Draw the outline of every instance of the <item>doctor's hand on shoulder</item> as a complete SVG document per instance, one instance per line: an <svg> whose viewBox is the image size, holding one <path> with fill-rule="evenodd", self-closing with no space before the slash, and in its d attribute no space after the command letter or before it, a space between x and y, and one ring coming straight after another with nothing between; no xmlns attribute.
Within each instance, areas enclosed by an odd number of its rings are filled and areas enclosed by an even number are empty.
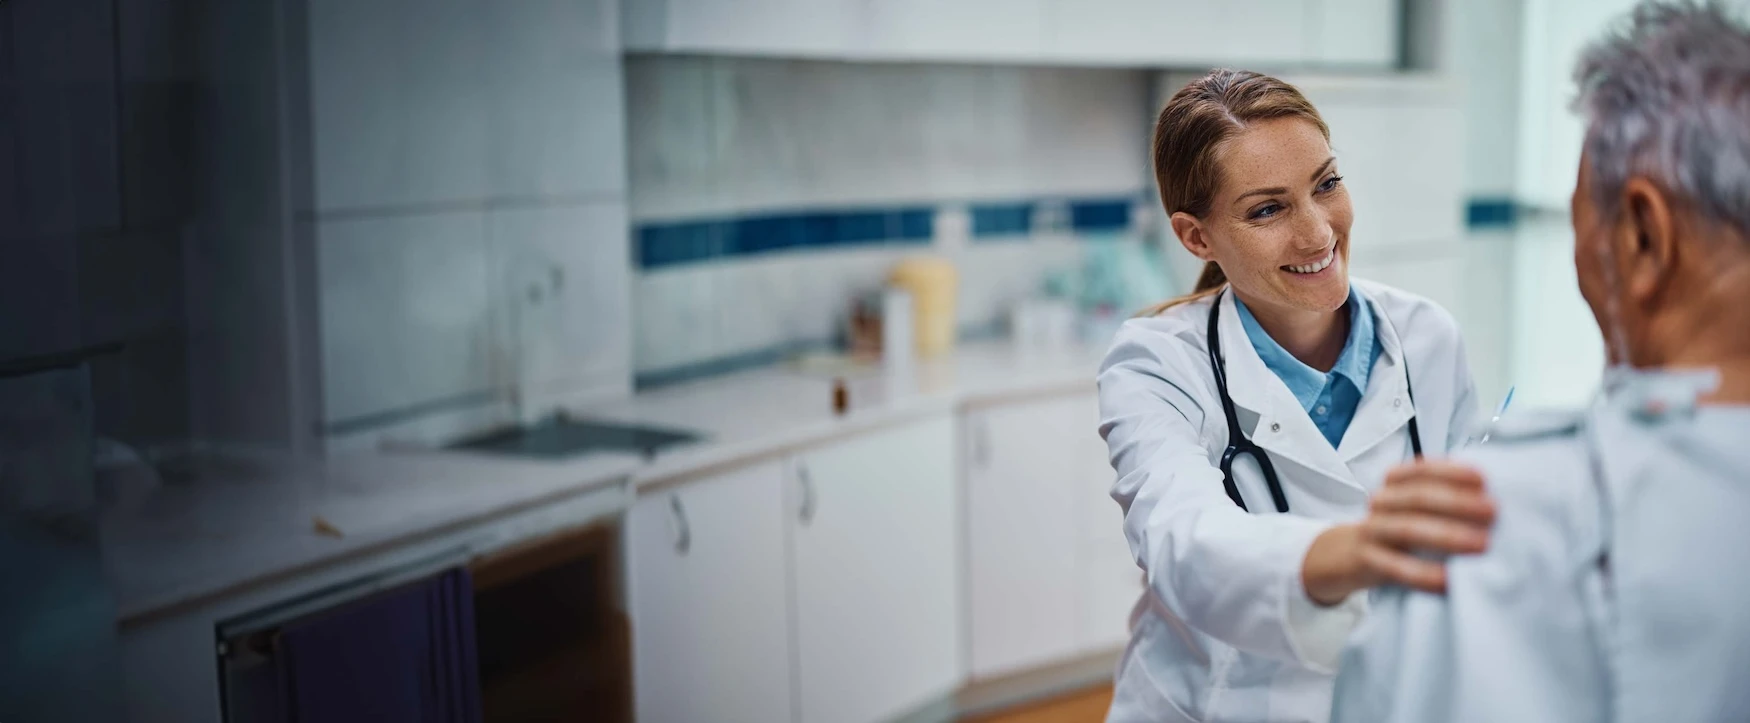
<svg viewBox="0 0 1750 723"><path fill-rule="evenodd" d="M1387 583L1433 592L1445 592L1445 568L1442 563L1418 556L1417 552L1472 554L1485 551L1496 508L1486 493L1482 476L1472 467L1444 461L1419 461L1396 466L1386 475L1383 486L1371 497L1368 515L1360 522L1338 525L1320 534L1309 548L1302 569L1302 581L1310 599L1325 605L1336 604L1356 591Z"/></svg>

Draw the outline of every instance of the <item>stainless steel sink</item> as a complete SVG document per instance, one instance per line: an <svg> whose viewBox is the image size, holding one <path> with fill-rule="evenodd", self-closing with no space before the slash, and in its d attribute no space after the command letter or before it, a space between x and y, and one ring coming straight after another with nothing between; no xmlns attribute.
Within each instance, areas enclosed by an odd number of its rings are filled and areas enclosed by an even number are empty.
<svg viewBox="0 0 1750 723"><path fill-rule="evenodd" d="M531 425L503 428L457 441L445 446L450 449L542 459L560 459L596 452L633 452L650 459L662 450L700 440L702 435L684 430L625 424L600 420L577 419L561 414Z"/></svg>

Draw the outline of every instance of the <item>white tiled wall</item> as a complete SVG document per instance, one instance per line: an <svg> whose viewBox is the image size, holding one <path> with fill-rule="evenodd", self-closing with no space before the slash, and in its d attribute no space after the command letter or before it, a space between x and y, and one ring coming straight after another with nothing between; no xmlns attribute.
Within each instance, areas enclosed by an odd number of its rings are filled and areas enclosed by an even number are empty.
<svg viewBox="0 0 1750 723"><path fill-rule="evenodd" d="M1571 77L1581 50L1636 4L1633 0L1524 0L1524 43L1520 68L1522 82L1519 99L1518 193L1526 202L1548 209L1566 209L1574 183L1584 131L1580 119L1568 107L1577 90Z"/></svg>
<svg viewBox="0 0 1750 723"><path fill-rule="evenodd" d="M311 150L322 358L321 395L330 448L356 446L383 435L430 442L507 421L509 391L519 390L531 417L561 399L628 391L632 356L623 85L616 0L434 0L311 0L309 7Z"/></svg>
<svg viewBox="0 0 1750 723"><path fill-rule="evenodd" d="M866 65L819 62L633 55L627 62L631 213L635 221L742 212L756 209L1061 195L1095 195L1134 192L1142 176L1148 118L1145 75L1132 71L969 66Z"/></svg>
<svg viewBox="0 0 1750 723"><path fill-rule="evenodd" d="M1439 76L1403 76L1392 78L1358 78L1331 76L1285 76L1285 80L1296 84L1321 113L1330 129L1332 146L1355 206L1354 239L1357 244L1391 244L1457 240L1464 232L1464 112L1458 86Z"/></svg>
<svg viewBox="0 0 1750 723"><path fill-rule="evenodd" d="M346 219L320 223L317 233L324 365L324 404L329 420L343 420L494 389L494 356L503 352L494 338L485 226L481 212L464 211L377 219Z"/></svg>
<svg viewBox="0 0 1750 723"><path fill-rule="evenodd" d="M624 188L624 156L615 3L607 0L523 0L507 3L478 0L313 0L310 4L311 79L317 206L322 210L477 202L489 199L620 193Z"/></svg>
<svg viewBox="0 0 1750 723"><path fill-rule="evenodd" d="M910 204L951 206L969 201L1134 195L1143 182L1149 124L1148 76L1136 71L939 65L870 65L821 62L633 55L627 62L630 207L633 223L728 216L766 211ZM1082 249L1067 241L1022 240L965 243L965 214L946 213L962 230L950 231L939 219L935 245L799 252L711 261L640 271L634 284L634 361L638 372L662 371L800 342L818 342L835 336L855 294L879 287L892 263L911 253L940 253L959 262L961 275L960 322L971 327L995 320L1013 300L1038 287L1045 270L1077 264Z"/></svg>
<svg viewBox="0 0 1750 723"><path fill-rule="evenodd" d="M1455 76L1462 82L1465 108L1465 190L1469 197L1503 199L1515 197L1519 129L1520 85L1525 0L1468 0L1453 7Z"/></svg>
<svg viewBox="0 0 1750 723"><path fill-rule="evenodd" d="M1132 62L1145 66L1168 62L1191 67L1227 64L1282 67L1303 61L1316 37L1314 4L1292 0L1249 0L1237 8L1235 4L1201 2L1197 0L1053 0L1047 7L1047 57L1074 61L1092 59L1098 62Z"/></svg>
<svg viewBox="0 0 1750 723"><path fill-rule="evenodd" d="M1557 217L1526 224L1517 229L1513 250L1513 275L1514 299L1512 325L1513 345L1510 368L1519 387L1515 397L1530 407L1569 408L1586 403L1594 393L1601 378L1606 357L1603 337L1580 292L1573 260L1573 233L1566 217Z"/></svg>
<svg viewBox="0 0 1750 723"><path fill-rule="evenodd" d="M485 85L482 58L484 53L475 36L482 17L477 0L438 0L428 3L405 0L315 0L309 3L311 92L316 200L318 209L377 207L477 199L491 194L486 177L487 106L480 94Z"/></svg>
<svg viewBox="0 0 1750 723"><path fill-rule="evenodd" d="M693 264L664 269L658 272L637 274L634 283L634 360L639 371L675 368L725 355L716 321L717 289L719 280L728 274L720 264Z"/></svg>
<svg viewBox="0 0 1750 723"><path fill-rule="evenodd" d="M1511 338L1506 307L1512 289L1511 278L1494 270L1503 264L1505 245L1486 237L1472 237L1432 243L1392 247L1356 248L1351 259L1351 275L1398 287L1427 297L1452 313L1463 335L1471 371L1477 385L1480 407L1488 408L1497 403L1512 383L1508 355Z"/></svg>
<svg viewBox="0 0 1750 723"><path fill-rule="evenodd" d="M1014 304L1038 292L1041 280L1049 272L1080 267L1088 248L1086 244L1067 237L1042 236L1020 241L975 244L950 252L948 256L957 262L960 270L961 299L957 309L961 327L974 327L1005 319Z"/></svg>
<svg viewBox="0 0 1750 723"><path fill-rule="evenodd" d="M518 372L535 407L543 406L541 400L580 387L625 389L629 383L626 362L630 357L631 284L624 205L616 201L572 206L494 210L487 215L486 239L492 258L494 279L491 284L498 296L491 305L507 313L504 330ZM592 323L588 320L623 320L619 323Z"/></svg>

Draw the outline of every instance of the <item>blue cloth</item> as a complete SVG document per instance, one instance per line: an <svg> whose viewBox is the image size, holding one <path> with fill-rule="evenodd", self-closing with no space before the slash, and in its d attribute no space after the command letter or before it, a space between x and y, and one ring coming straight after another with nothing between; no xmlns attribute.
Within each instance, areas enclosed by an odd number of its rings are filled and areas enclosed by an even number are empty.
<svg viewBox="0 0 1750 723"><path fill-rule="evenodd" d="M458 568L282 627L278 661L282 697L277 701L259 701L254 707L277 704L277 714L250 720L274 720L289 723L375 723L386 721L417 723L480 723L482 717L471 576L466 568Z"/></svg>
<svg viewBox="0 0 1750 723"><path fill-rule="evenodd" d="M1352 420L1367 386L1370 372L1378 356L1379 346L1376 340L1374 320L1365 299L1351 288L1347 305L1350 315L1350 329L1348 337L1338 359L1330 372L1321 372L1296 359L1266 332L1238 296L1234 299L1242 324L1254 348L1268 368L1283 381L1333 448L1337 447Z"/></svg>

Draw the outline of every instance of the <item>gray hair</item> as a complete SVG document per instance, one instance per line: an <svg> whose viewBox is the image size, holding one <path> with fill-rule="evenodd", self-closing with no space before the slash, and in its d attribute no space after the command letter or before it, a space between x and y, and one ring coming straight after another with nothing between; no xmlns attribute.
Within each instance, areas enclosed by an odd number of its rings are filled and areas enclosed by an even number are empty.
<svg viewBox="0 0 1750 723"><path fill-rule="evenodd" d="M1607 36L1584 50L1574 76L1580 90L1573 107L1587 120L1586 148L1590 159L1590 182L1598 205L1613 213L1622 188L1631 176L1644 175L1687 200L1701 214L1750 235L1750 28L1717 0L1702 2L1644 1Z"/></svg>

